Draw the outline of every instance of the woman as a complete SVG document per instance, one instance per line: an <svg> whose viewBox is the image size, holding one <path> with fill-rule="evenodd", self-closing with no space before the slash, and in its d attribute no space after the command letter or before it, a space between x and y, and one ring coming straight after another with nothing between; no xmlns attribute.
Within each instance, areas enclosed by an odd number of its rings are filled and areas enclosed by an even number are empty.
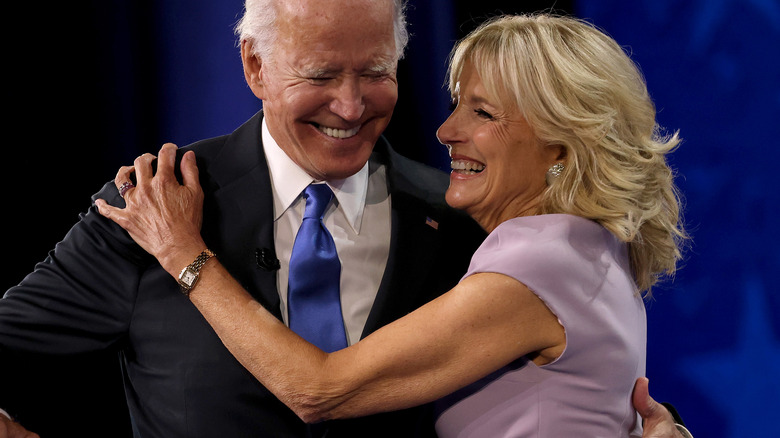
<svg viewBox="0 0 780 438"><path fill-rule="evenodd" d="M655 121L655 112L640 73L615 41L577 19L536 15L498 18L483 25L458 44L451 59L450 88L455 109L438 131L439 140L449 148L453 167L446 202L469 213L490 235L474 256L468 272L454 289L409 315L381 329L351 347L328 354L294 334L250 297L216 260L205 262L199 282L189 296L234 356L270 390L308 423L393 410L438 400L437 432L442 436L637 436L641 428L630 401L633 382L644 374L646 329L642 292L648 293L661 274L673 274L685 234L679 221L679 203L665 155L679 143L677 136L660 137ZM183 223L164 220L191 209L180 206L201 201L192 151L183 156L184 191L172 177L175 147L168 145L160 151L158 174L153 179L148 160L135 162L139 186L127 193L127 208L121 211L99 201L100 212L125 228L174 278L206 246L199 234L199 216ZM131 168L124 168L116 177L117 186L129 181ZM141 202L144 193L156 196L155 202Z"/></svg>

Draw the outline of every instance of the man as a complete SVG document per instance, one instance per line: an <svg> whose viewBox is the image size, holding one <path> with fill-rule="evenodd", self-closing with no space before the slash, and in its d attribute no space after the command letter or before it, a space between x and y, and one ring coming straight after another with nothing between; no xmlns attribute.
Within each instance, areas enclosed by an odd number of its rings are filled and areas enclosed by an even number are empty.
<svg viewBox="0 0 780 438"><path fill-rule="evenodd" d="M452 287L466 269L469 257L485 235L471 220L447 207L442 199L447 177L397 155L380 136L390 119L397 97L396 66L407 39L401 1L337 0L249 0L242 24L241 52L247 82L265 109L229 135L190 145L196 154L205 196L202 236L224 265L256 299L279 318L287 322L287 281L290 255L303 208L301 192L312 180L328 180L338 201L325 221L334 238L342 264L341 303L348 343L352 343ZM433 436L431 411L426 407L309 427L298 419L234 359L168 274L120 229L92 208L37 270L0 300L0 355L7 351L44 351L63 354L91 351L120 345L126 393L135 437L176 437ZM112 183L95 196L120 206L124 202Z"/></svg>

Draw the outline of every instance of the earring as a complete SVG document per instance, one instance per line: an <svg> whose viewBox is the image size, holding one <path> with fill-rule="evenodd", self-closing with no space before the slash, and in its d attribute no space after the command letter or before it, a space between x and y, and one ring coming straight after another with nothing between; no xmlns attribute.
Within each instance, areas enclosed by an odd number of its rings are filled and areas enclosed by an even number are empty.
<svg viewBox="0 0 780 438"><path fill-rule="evenodd" d="M553 184L553 183L561 174L565 168L563 164L559 162L550 167L550 168L546 173L546 181L548 186Z"/></svg>

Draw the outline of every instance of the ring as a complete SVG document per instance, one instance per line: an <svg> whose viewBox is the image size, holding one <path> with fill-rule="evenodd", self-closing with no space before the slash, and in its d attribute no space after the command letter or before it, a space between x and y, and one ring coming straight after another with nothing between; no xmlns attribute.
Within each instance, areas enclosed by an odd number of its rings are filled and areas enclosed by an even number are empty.
<svg viewBox="0 0 780 438"><path fill-rule="evenodd" d="M129 182L124 182L118 189L120 196L124 198L124 197L128 190L129 190L135 187L136 186L132 183L128 181Z"/></svg>

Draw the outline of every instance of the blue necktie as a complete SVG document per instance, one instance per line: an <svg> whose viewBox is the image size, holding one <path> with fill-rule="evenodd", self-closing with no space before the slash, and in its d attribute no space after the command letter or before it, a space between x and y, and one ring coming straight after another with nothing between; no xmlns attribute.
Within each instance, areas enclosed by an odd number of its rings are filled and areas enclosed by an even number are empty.
<svg viewBox="0 0 780 438"><path fill-rule="evenodd" d="M333 197L333 193L326 184L311 184L304 190L306 204L303 221L295 239L290 261L288 287L288 311L290 328L305 339L326 352L332 352L346 347L347 343L341 309L339 287L341 267L332 236L321 221L325 210Z"/></svg>

